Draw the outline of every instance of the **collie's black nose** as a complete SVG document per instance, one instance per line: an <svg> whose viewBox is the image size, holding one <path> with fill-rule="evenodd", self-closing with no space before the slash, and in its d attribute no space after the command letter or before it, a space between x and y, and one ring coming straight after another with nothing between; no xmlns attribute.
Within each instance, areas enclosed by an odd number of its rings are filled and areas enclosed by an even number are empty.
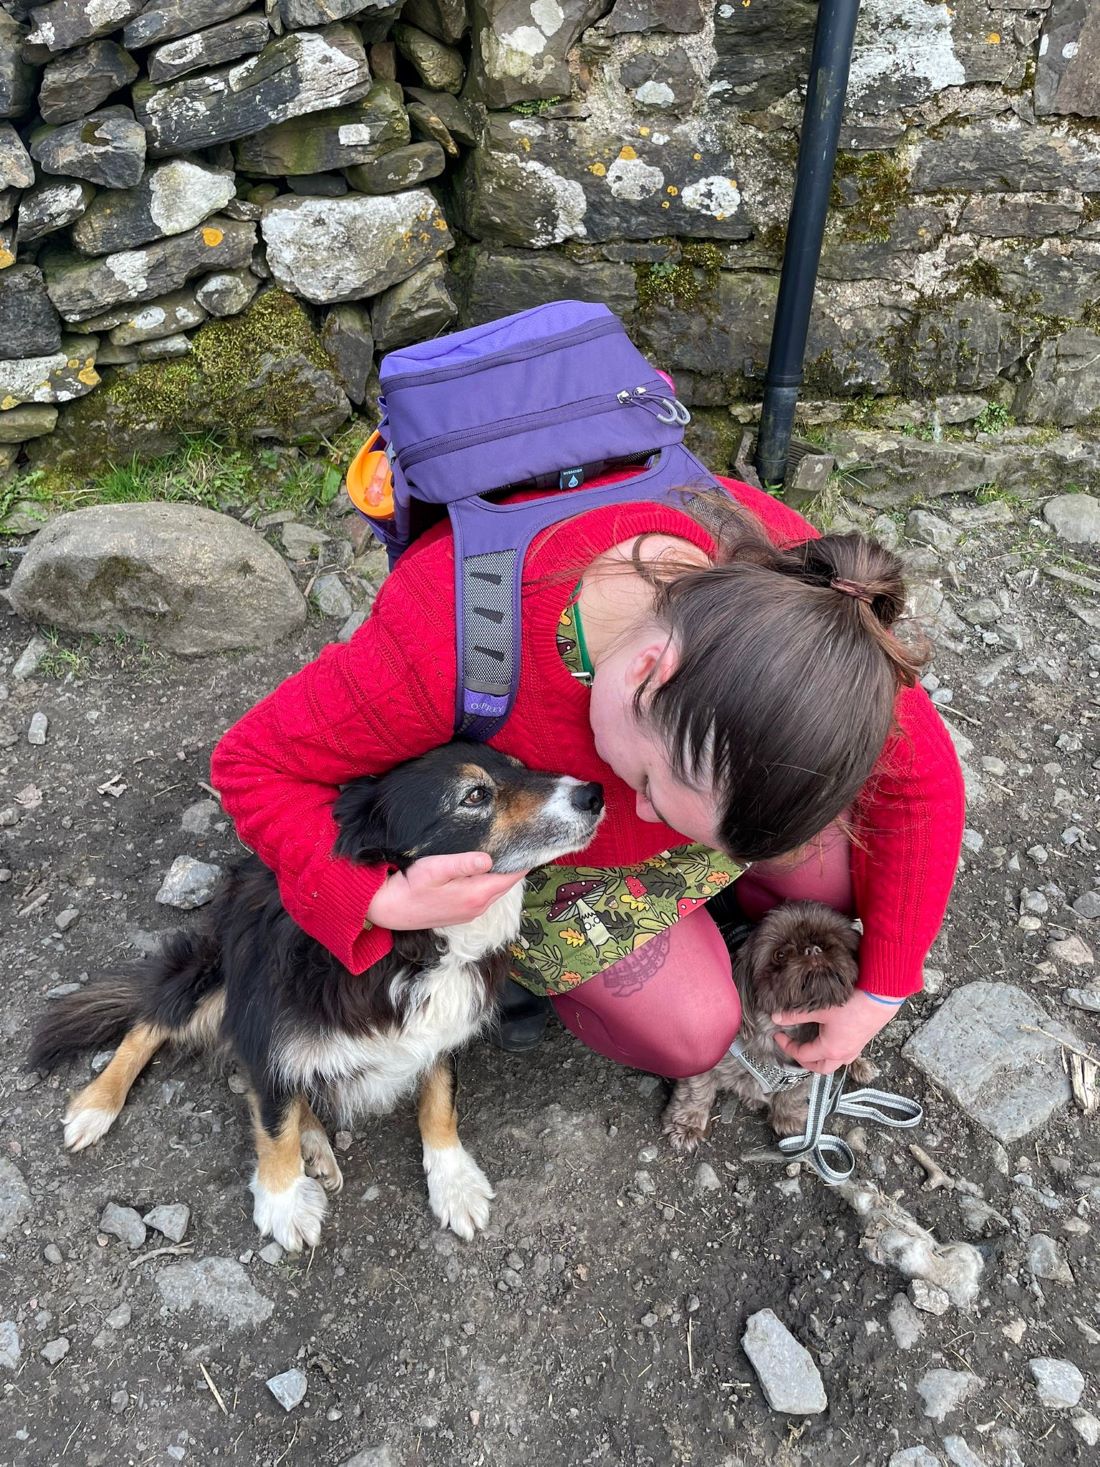
<svg viewBox="0 0 1100 1467"><path fill-rule="evenodd" d="M570 790L570 802L574 808L586 813L597 814L603 809L604 801L602 786L598 783L584 783Z"/></svg>

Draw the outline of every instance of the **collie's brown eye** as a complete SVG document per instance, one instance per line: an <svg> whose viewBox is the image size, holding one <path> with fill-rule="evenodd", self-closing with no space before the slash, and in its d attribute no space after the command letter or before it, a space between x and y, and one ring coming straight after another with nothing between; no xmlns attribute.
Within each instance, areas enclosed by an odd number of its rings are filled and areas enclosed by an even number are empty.
<svg viewBox="0 0 1100 1467"><path fill-rule="evenodd" d="M773 962L777 965L781 965L785 964L788 958L788 953L786 949L781 947L773 952Z"/></svg>
<svg viewBox="0 0 1100 1467"><path fill-rule="evenodd" d="M477 807L488 801L491 797L491 792L487 786L476 786L468 792L461 802L464 807Z"/></svg>

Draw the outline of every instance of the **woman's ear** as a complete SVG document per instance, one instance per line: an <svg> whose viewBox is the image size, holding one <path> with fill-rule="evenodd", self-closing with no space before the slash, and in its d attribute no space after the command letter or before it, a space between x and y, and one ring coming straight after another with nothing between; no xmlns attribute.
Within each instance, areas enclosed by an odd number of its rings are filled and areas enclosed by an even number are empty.
<svg viewBox="0 0 1100 1467"><path fill-rule="evenodd" d="M333 806L333 814L340 831L334 846L335 854L365 865L381 863L408 864L408 860L393 850L382 780L365 776L353 781L342 790Z"/></svg>
<svg viewBox="0 0 1100 1467"><path fill-rule="evenodd" d="M673 675L678 665L678 654L667 634L655 632L653 636L645 641L632 655L627 666L627 679L629 691L633 692L645 683L654 689L664 684Z"/></svg>

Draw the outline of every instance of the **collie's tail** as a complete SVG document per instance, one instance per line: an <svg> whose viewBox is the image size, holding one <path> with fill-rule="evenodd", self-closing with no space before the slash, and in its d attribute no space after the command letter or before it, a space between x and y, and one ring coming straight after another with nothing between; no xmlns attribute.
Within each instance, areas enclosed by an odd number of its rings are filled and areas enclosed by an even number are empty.
<svg viewBox="0 0 1100 1467"><path fill-rule="evenodd" d="M89 1050L116 1047L136 1025L147 1025L167 1039L211 1040L220 1022L222 1003L212 1001L222 988L220 947L214 935L200 931L172 933L162 951L128 973L100 979L81 992L70 994L52 1003L39 1021L32 1040L29 1063L32 1068L51 1070Z"/></svg>

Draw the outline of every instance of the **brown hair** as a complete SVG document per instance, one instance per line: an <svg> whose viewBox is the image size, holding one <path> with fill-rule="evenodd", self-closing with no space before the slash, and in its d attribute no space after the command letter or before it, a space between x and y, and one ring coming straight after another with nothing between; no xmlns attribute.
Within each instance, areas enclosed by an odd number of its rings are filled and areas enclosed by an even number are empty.
<svg viewBox="0 0 1100 1467"><path fill-rule="evenodd" d="M659 733L677 777L696 783L711 780L719 804L717 829L724 849L746 860L768 859L791 851L818 834L850 805L869 777L892 726L896 693L915 681L927 652L903 644L892 630L905 608L901 561L875 541L857 533L826 535L782 548L772 545L754 520L722 496L700 496L685 508L714 534L719 548L713 565L645 565L636 546L633 567L655 587L654 614L679 651L677 668L662 685L643 684L635 696L635 713Z"/></svg>

